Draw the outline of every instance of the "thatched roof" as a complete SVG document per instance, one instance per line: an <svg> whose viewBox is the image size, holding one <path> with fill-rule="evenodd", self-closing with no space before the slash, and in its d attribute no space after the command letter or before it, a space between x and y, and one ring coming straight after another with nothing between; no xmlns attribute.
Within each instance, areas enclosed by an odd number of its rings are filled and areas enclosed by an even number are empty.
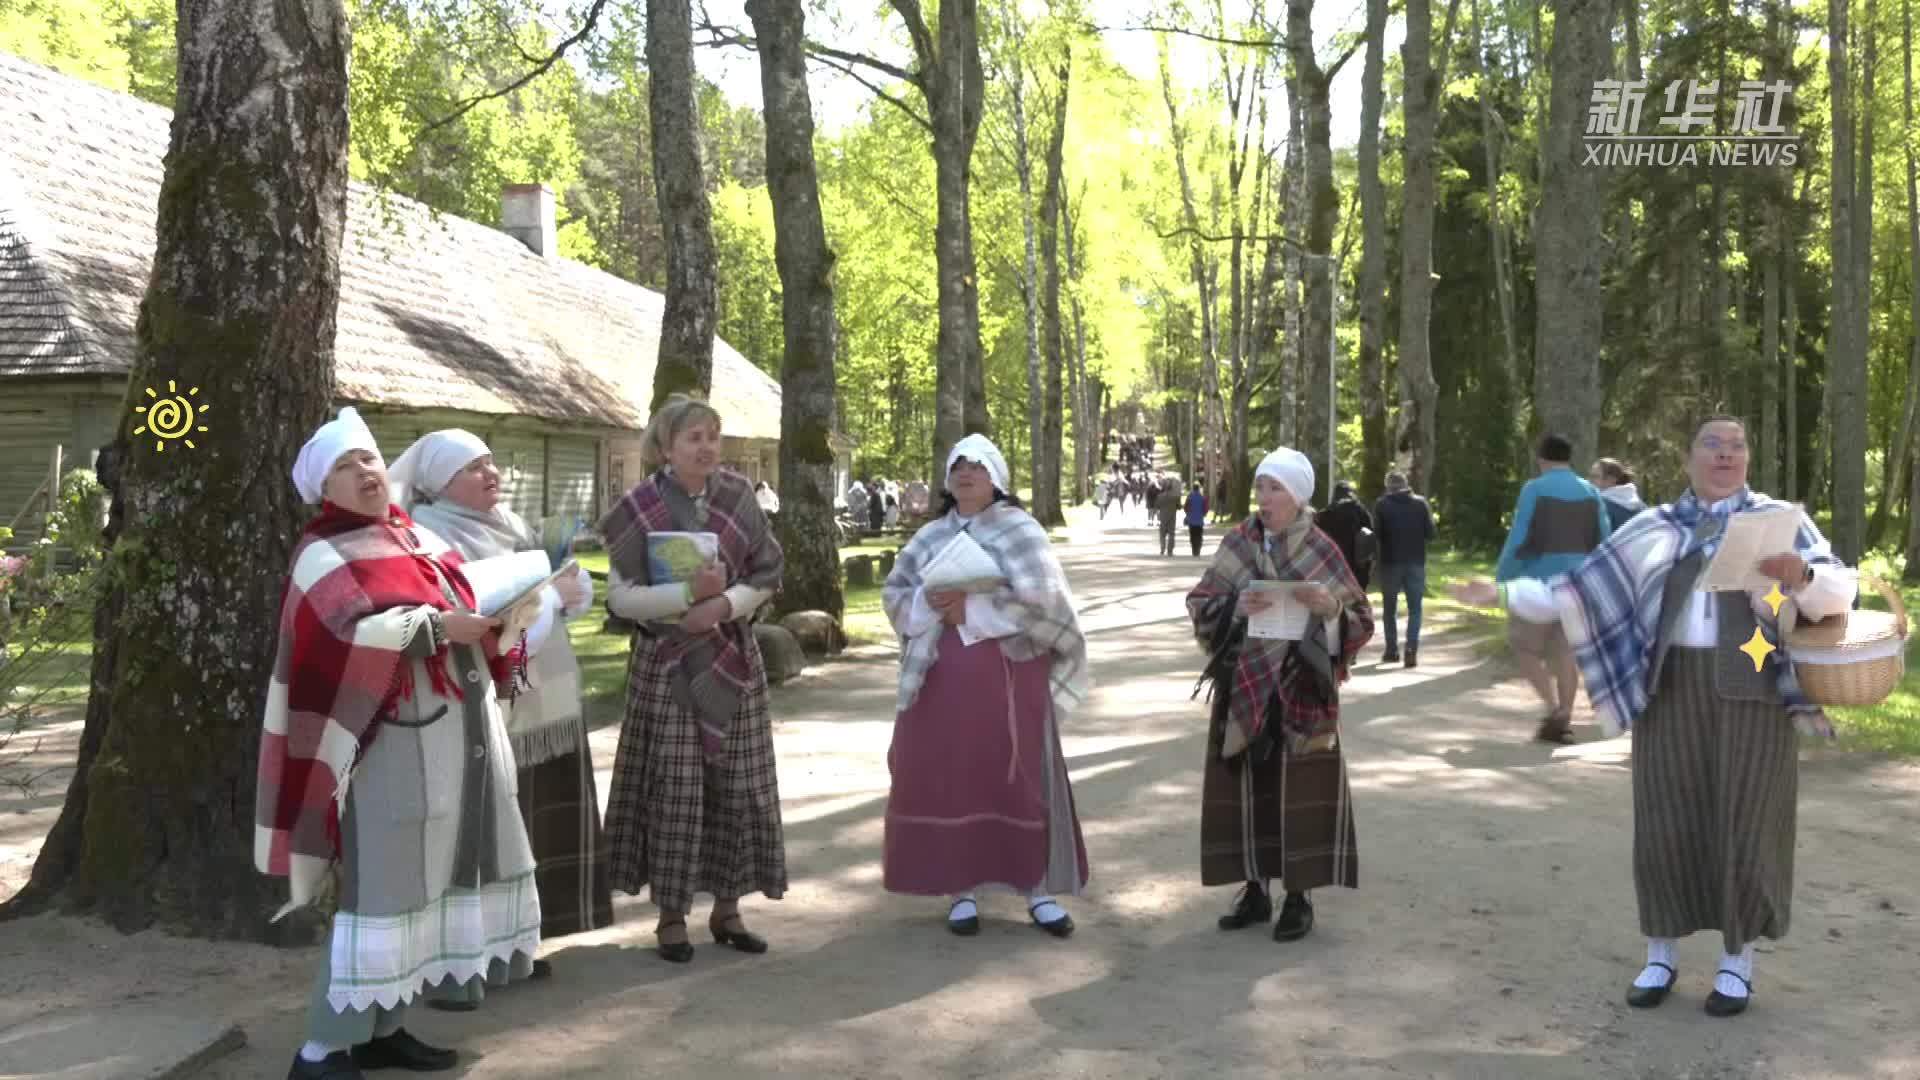
<svg viewBox="0 0 1920 1080"><path fill-rule="evenodd" d="M660 294L575 262L536 255L506 233L470 220L432 215L423 205L355 183L350 189L336 345L339 395L345 401L400 408L443 408L621 429L642 428L647 418L664 299ZM0 356L0 376L123 376L132 369L136 315L149 277L170 114L164 109L0 53ZM730 435L778 439L781 388L730 346L716 341L713 398Z"/></svg>

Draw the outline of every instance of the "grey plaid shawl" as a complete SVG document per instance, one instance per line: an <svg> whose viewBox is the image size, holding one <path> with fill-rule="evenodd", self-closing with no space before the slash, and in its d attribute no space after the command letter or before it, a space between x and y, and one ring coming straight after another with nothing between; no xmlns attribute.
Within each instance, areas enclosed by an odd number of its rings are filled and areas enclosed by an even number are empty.
<svg viewBox="0 0 1920 1080"><path fill-rule="evenodd" d="M923 584L922 567L957 534L965 529L993 557L1009 583L986 595L997 610L1021 627L1021 633L997 640L1006 657L1017 662L1051 655L1050 678L1056 718L1066 716L1084 700L1089 688L1086 643L1079 625L1070 586L1043 529L1026 511L999 501L969 519L954 511L920 529L901 553L883 588L883 605L903 643L897 709L903 712L911 706L936 659L942 626L914 638L905 632L915 595Z"/></svg>

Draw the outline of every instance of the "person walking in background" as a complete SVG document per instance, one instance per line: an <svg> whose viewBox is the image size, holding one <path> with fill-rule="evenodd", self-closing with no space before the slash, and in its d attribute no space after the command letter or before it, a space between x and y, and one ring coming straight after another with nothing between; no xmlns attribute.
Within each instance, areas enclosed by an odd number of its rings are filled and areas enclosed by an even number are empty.
<svg viewBox="0 0 1920 1080"><path fill-rule="evenodd" d="M1372 515L1356 498L1350 485L1343 481L1334 486L1330 504L1314 516L1315 524L1334 541L1344 556L1363 592L1369 587L1372 562L1377 550L1377 542Z"/></svg>
<svg viewBox="0 0 1920 1080"><path fill-rule="evenodd" d="M1200 557L1204 530L1207 521L1208 501L1201 489L1201 482L1194 480L1186 500L1185 518L1189 534L1192 556Z"/></svg>
<svg viewBox="0 0 1920 1080"><path fill-rule="evenodd" d="M1541 438L1536 455L1540 475L1526 483L1518 499L1512 525L1497 566L1496 581L1503 584L1521 578L1544 579L1573 570L1613 532L1606 504L1593 485L1570 470L1571 444L1564 436L1550 433ZM1580 673L1559 623L1535 623L1509 617L1509 640L1516 662L1548 710L1535 735L1541 741L1570 745L1574 740L1569 726Z"/></svg>
<svg viewBox="0 0 1920 1080"><path fill-rule="evenodd" d="M1174 552L1176 531L1182 503L1178 482L1170 476L1162 476L1159 481L1155 504L1159 527L1160 555L1170 557Z"/></svg>
<svg viewBox="0 0 1920 1080"><path fill-rule="evenodd" d="M1589 480L1599 491L1606 504L1611 526L1616 531L1627 521L1647 508L1639 495L1632 470L1616 459L1604 456L1594 463L1589 474Z"/></svg>
<svg viewBox="0 0 1920 1080"><path fill-rule="evenodd" d="M1427 499L1411 491L1406 475L1395 470L1386 477L1386 494L1375 503L1374 520L1379 542L1380 583L1385 630L1385 664L1401 661L1396 622L1398 595L1406 594L1408 618L1403 666L1416 668L1426 577L1427 544L1435 537L1435 522Z"/></svg>

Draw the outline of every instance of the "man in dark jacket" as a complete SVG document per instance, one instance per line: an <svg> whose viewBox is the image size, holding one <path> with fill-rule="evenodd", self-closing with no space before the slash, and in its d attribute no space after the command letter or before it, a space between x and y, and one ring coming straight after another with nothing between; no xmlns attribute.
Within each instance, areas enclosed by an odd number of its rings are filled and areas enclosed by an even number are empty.
<svg viewBox="0 0 1920 1080"><path fill-rule="evenodd" d="M1154 507L1158 519L1160 550L1161 556L1172 556L1174 551L1176 531L1182 505L1181 491L1177 482L1173 477L1159 477L1155 498Z"/></svg>
<svg viewBox="0 0 1920 1080"><path fill-rule="evenodd" d="M1386 645L1383 661L1390 664L1401 659L1397 638L1396 616L1399 593L1406 593L1408 615L1404 667L1416 668L1426 575L1427 544L1435 537L1435 524L1427 500L1411 491L1405 475L1395 471L1386 477L1387 492L1376 504L1374 516L1379 540L1379 559Z"/></svg>
<svg viewBox="0 0 1920 1080"><path fill-rule="evenodd" d="M1363 591L1368 589L1374 549L1374 522L1371 514L1355 497L1351 486L1344 481L1334 485L1331 503L1315 515L1314 524L1340 548Z"/></svg>

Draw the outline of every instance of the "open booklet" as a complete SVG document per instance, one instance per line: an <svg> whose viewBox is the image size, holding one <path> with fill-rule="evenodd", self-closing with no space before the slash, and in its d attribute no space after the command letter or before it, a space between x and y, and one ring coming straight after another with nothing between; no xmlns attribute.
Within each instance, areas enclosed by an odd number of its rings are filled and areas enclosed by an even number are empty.
<svg viewBox="0 0 1920 1080"><path fill-rule="evenodd" d="M1770 589L1775 583L1755 569L1757 562L1771 556L1794 553L1796 540L1803 513L1800 504L1736 514L1730 517L1716 553L1696 587L1705 591L1739 591L1762 592Z"/></svg>
<svg viewBox="0 0 1920 1080"><path fill-rule="evenodd" d="M1254 580L1246 584L1247 591L1260 593L1272 598L1272 605L1263 612L1249 615L1246 635L1251 638L1297 641L1304 637L1311 613L1298 596L1299 591L1319 584L1311 581L1288 581Z"/></svg>
<svg viewBox="0 0 1920 1080"><path fill-rule="evenodd" d="M570 559L559 570L550 573L551 563L546 552L537 550L464 563L462 570L474 588L479 613L502 619L501 639L512 644L539 617L542 590L579 571L578 562Z"/></svg>
<svg viewBox="0 0 1920 1080"><path fill-rule="evenodd" d="M972 593L991 592L1008 581L996 561L967 531L961 531L922 566L922 586L929 590L948 590Z"/></svg>

